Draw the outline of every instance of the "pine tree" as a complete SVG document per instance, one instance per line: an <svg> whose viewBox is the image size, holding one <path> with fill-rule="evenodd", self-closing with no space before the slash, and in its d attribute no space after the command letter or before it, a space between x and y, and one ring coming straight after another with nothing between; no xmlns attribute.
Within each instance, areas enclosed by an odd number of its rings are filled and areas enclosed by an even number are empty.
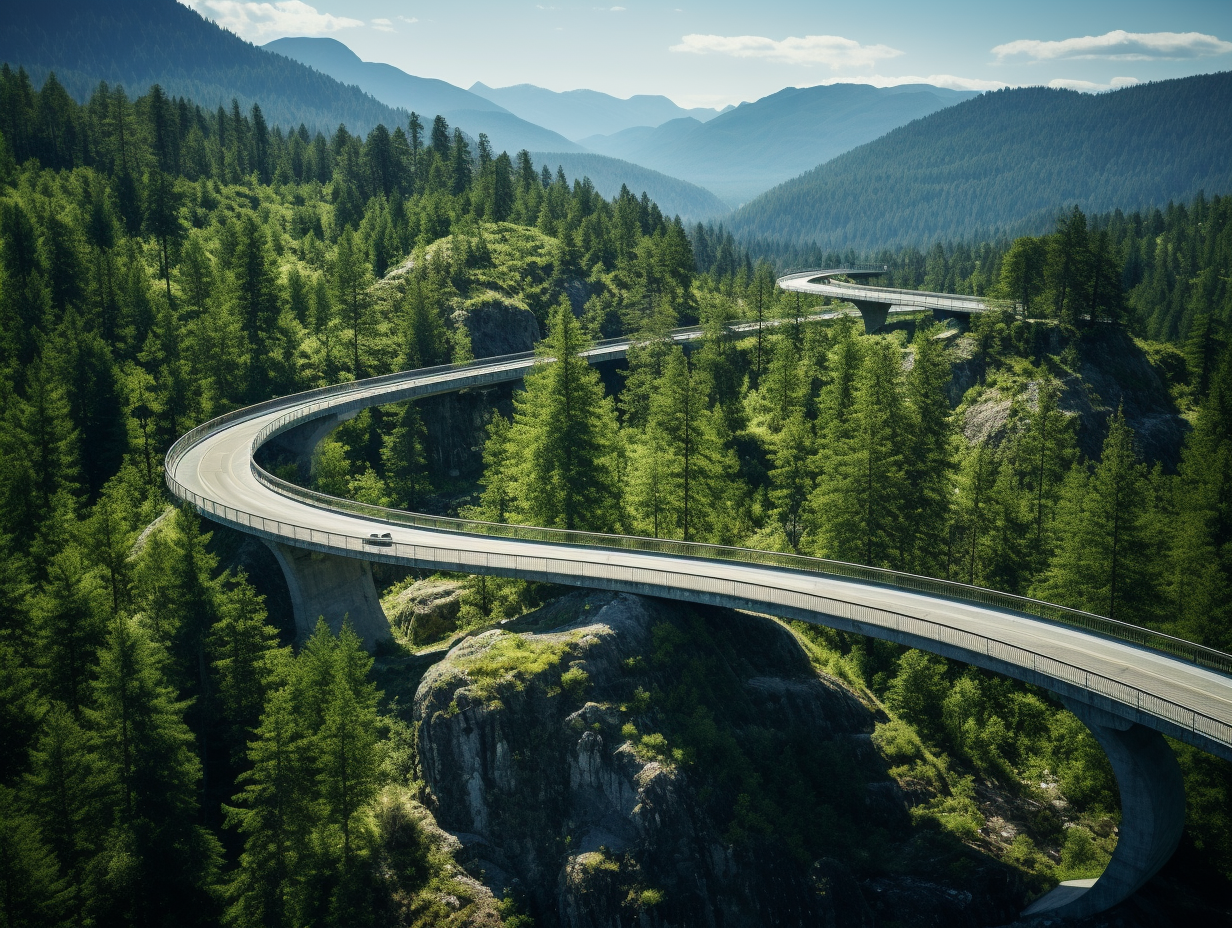
<svg viewBox="0 0 1232 928"><path fill-rule="evenodd" d="M812 429L800 410L796 410L775 437L773 445L773 467L769 473L771 484L770 499L774 507L774 515L791 550L799 554L808 519L807 515L808 501L815 484L815 444Z"/></svg>
<svg viewBox="0 0 1232 928"><path fill-rule="evenodd" d="M759 261L750 284L747 299L752 308L752 318L756 325L756 337L754 363L750 385L756 390L759 386L765 363L765 323L776 316L776 299L778 291L774 284L773 269L769 262Z"/></svg>
<svg viewBox="0 0 1232 928"><path fill-rule="evenodd" d="M45 676L44 691L62 702L78 715L90 702L90 680L95 673L96 652L105 635L106 612L103 604L105 595L96 578L88 569L77 546L71 545L53 556L47 566L47 579L32 602L31 613L38 635L41 668Z"/></svg>
<svg viewBox="0 0 1232 928"><path fill-rule="evenodd" d="M235 798L235 805L224 807L226 827L235 828L244 839L244 849L228 889L231 902L225 921L237 928L256 926L290 926L302 924L304 885L312 864L311 832L314 824L311 743L296 710L290 689L285 687L271 692L248 752L251 769L240 775L238 782L245 784Z"/></svg>
<svg viewBox="0 0 1232 928"><path fill-rule="evenodd" d="M223 595L219 607L219 618L210 631L208 644L216 685L219 710L228 730L226 740L234 763L243 758L249 735L258 725L269 692L279 682L289 658L288 650L279 647L277 630L268 624L264 600L242 574Z"/></svg>
<svg viewBox="0 0 1232 928"><path fill-rule="evenodd" d="M448 360L447 335L438 307L442 298L431 277L414 272L411 277L403 303L403 345L399 363L404 370L438 365Z"/></svg>
<svg viewBox="0 0 1232 928"><path fill-rule="evenodd" d="M95 762L86 733L70 711L62 704L53 703L43 720L40 737L30 757L30 769L25 778L24 794L30 807L42 824L43 836L59 864L66 883L65 904L71 923L77 925L85 923L86 898L84 885L88 860L96 850L94 843L101 821L93 814L98 810L93 792L96 786Z"/></svg>
<svg viewBox="0 0 1232 928"><path fill-rule="evenodd" d="M27 928L50 928L60 923L61 913L65 905L63 880L59 874L56 859L44 840L35 817L22 810L15 790L0 785L0 925Z"/></svg>
<svg viewBox="0 0 1232 928"><path fill-rule="evenodd" d="M483 489L479 505L466 512L467 517L492 522L502 523L507 521L514 502L514 488L509 444L510 424L508 419L497 412L492 415L487 427L487 436L483 451L484 472L479 482Z"/></svg>
<svg viewBox="0 0 1232 928"><path fill-rule="evenodd" d="M371 282L371 272L351 229L346 229L339 240L333 265L333 281L335 297L351 329L352 353L352 375L358 379L361 371L361 344L370 306L368 288Z"/></svg>
<svg viewBox="0 0 1232 928"><path fill-rule="evenodd" d="M1015 240L1002 261L1000 287L1005 296L1019 303L1025 316L1030 318L1045 285L1045 264L1047 257L1046 241L1040 238L1022 237Z"/></svg>
<svg viewBox="0 0 1232 928"><path fill-rule="evenodd" d="M871 339L856 381L851 413L840 427L827 438L827 461L811 503L819 523L819 543L824 556L876 566L896 566L900 563L902 526L903 410L899 352L891 340Z"/></svg>
<svg viewBox="0 0 1232 928"><path fill-rule="evenodd" d="M509 437L511 474L516 502L513 513L521 521L545 526L610 532L619 525L619 496L617 466L617 429L612 401L604 393L598 374L580 354L589 347L566 299L552 309L548 336L537 349L545 361L525 376L525 390L515 396L515 414Z"/></svg>
<svg viewBox="0 0 1232 928"><path fill-rule="evenodd" d="M1048 554L1047 546L1060 487L1077 453L1072 420L1058 409L1060 386L1055 380L1045 379L1039 383L1035 411L1029 418L1027 428L1022 437L1020 460L1025 492L1029 495L1035 559L1042 564Z"/></svg>
<svg viewBox="0 0 1232 928"><path fill-rule="evenodd" d="M391 505L398 508L413 510L420 506L430 487L427 471L426 432L422 419L414 402L409 401L403 404L394 429L386 438L381 453L387 487L391 496Z"/></svg>
<svg viewBox="0 0 1232 928"><path fill-rule="evenodd" d="M1144 467L1135 461L1132 434L1120 410L1111 420L1101 459L1089 479L1079 472L1067 479L1057 517L1055 555L1038 588L1038 597L1125 621L1141 623L1150 620L1155 599L1147 476Z"/></svg>
<svg viewBox="0 0 1232 928"><path fill-rule="evenodd" d="M1165 585L1180 634L1220 649L1232 642L1232 489L1232 354L1224 353L1198 414L1194 429L1186 438L1175 493L1176 518L1171 536Z"/></svg>
<svg viewBox="0 0 1232 928"><path fill-rule="evenodd" d="M647 429L652 439L662 441L664 472L668 490L666 496L667 536L692 541L709 536L721 526L723 480L733 468L719 435L719 425L710 406L710 380L692 366L681 348L675 347L670 350L661 381L651 399L650 420L654 429Z"/></svg>
<svg viewBox="0 0 1232 928"><path fill-rule="evenodd" d="M904 545L905 565L917 573L935 574L944 568L941 560L949 517L952 494L951 489L954 466L952 456L953 430L947 393L952 373L942 344L933 338L930 329L924 328L918 332L913 345L914 362L906 380L906 397L909 414L904 461L904 503L906 510Z"/></svg>
<svg viewBox="0 0 1232 928"><path fill-rule="evenodd" d="M316 736L318 781L327 823L337 829L342 839L342 867L344 872L351 866L361 825L358 818L361 809L374 798L377 783L378 753L376 730L378 693L367 679L373 660L364 650L361 641L346 621L334 644L332 680L327 691L323 723Z"/></svg>
<svg viewBox="0 0 1232 928"><path fill-rule="evenodd" d="M122 615L115 618L99 657L98 675L94 683L94 708L87 711L93 753L99 765L101 816L109 823L91 867L91 894L96 920L150 926L208 924L214 919L213 886L221 857L218 842L198 821L197 789L202 767L193 750L194 737L182 719L185 708L165 682L161 669L165 660L160 649L137 620Z"/></svg>

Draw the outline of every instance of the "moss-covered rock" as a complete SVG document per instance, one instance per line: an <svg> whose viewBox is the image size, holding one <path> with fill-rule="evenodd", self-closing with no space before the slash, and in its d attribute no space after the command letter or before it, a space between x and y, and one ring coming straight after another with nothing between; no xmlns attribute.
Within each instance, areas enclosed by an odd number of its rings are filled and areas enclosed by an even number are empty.
<svg viewBox="0 0 1232 928"><path fill-rule="evenodd" d="M413 645L418 647L441 640L456 630L461 603L462 591L461 582L433 578L416 582L385 598L382 604L392 626L400 630Z"/></svg>

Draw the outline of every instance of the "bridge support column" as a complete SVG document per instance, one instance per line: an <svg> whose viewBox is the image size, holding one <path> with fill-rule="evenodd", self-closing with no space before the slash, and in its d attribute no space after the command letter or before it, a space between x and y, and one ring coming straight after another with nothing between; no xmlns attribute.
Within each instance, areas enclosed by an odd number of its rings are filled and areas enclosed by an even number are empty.
<svg viewBox="0 0 1232 928"><path fill-rule="evenodd" d="M859 300L851 300L862 316L866 333L874 333L885 324L892 304Z"/></svg>
<svg viewBox="0 0 1232 928"><path fill-rule="evenodd" d="M1121 800L1122 816L1117 847L1103 874L1095 881L1084 880L1064 883L1026 909L1023 916L1046 914L1076 919L1101 912L1126 899L1148 881L1169 860L1178 845L1185 822L1185 794L1180 768L1175 755L1159 732L1095 708L1066 700L1066 706L1083 721L1107 753L1116 777Z"/></svg>
<svg viewBox="0 0 1232 928"><path fill-rule="evenodd" d="M372 652L379 641L391 638L390 625L379 601L369 561L316 552L271 541L265 541L282 568L289 588L296 626L296 645L300 645L311 636L319 618L323 617L335 635L341 629L344 619L348 617L355 632L363 641L366 649Z"/></svg>

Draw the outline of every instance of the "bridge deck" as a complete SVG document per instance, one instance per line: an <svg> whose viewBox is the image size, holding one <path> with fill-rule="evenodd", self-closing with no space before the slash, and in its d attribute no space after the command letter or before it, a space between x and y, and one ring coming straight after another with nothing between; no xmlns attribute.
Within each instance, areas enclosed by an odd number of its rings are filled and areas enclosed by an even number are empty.
<svg viewBox="0 0 1232 928"><path fill-rule="evenodd" d="M637 540L595 537L590 544L556 543L399 524L399 514L352 513L354 506L283 485L254 465L253 451L280 422L285 429L316 416L523 376L533 359L523 356L482 362L459 370L413 372L269 403L263 412L190 432L167 456L167 478L173 493L212 518L285 544L341 555L431 568L527 577L574 585L606 587L682 599L732 605L854 630L924 648L1026 680L1172 735L1232 760L1232 676L1135 644L1024 614L949 597L771 566L636 550ZM374 531L390 531L393 546L373 549L362 541ZM626 343L602 347L596 359L622 356Z"/></svg>

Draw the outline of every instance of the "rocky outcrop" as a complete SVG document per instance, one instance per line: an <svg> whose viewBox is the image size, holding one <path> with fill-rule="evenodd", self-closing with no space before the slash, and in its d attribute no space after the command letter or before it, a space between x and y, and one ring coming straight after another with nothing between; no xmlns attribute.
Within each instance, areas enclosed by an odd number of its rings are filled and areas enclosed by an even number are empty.
<svg viewBox="0 0 1232 928"><path fill-rule="evenodd" d="M1121 407L1130 428L1134 430L1137 453L1148 464L1162 463L1166 469L1175 469L1187 425L1175 406L1164 381L1140 347L1123 328L1100 325L1085 330L1080 341L1078 371L1061 377L1058 409L1075 419L1078 448L1087 459L1099 460L1111 417ZM1007 438L1013 428L1012 411L1016 400L1025 412L1037 408L1039 381L1016 382L999 375L997 384L979 395L965 408L960 425L967 442L989 441L995 445ZM951 379L946 392L952 406L959 406L971 388L982 382L987 373L975 350L974 340L968 336L950 341ZM1054 325L1047 330L1049 350L1064 351L1060 330Z"/></svg>
<svg viewBox="0 0 1232 928"><path fill-rule="evenodd" d="M476 359L529 351L540 338L539 325L534 315L528 309L497 300L491 299L475 305L468 304L466 308L455 313L455 322L465 325L471 340L472 350Z"/></svg>
<svg viewBox="0 0 1232 928"><path fill-rule="evenodd" d="M427 436L428 465L432 476L437 479L475 479L482 469L482 452L487 426L494 409L509 417L512 411L512 393L521 386L519 382L498 385L487 389L443 394L418 401ZM465 325L470 336L472 351L477 359L532 350L539 337L539 324L530 310L495 300L454 312L454 325Z"/></svg>
<svg viewBox="0 0 1232 928"><path fill-rule="evenodd" d="M835 682L816 673L793 634L775 621L719 609L697 609L623 594L577 593L551 608L563 626L538 634L515 632L534 615L462 642L425 674L414 701L419 757L428 802L439 824L462 841L472 870L498 891L515 887L526 894L537 924L582 928L616 926L874 925L874 909L849 861L852 840L899 841L911 831L905 801L870 741L874 714ZM811 830L788 840L791 823L770 825L768 808L796 810ZM791 752L809 755L797 769ZM900 878L883 876L888 888Z"/></svg>
<svg viewBox="0 0 1232 928"><path fill-rule="evenodd" d="M391 626L403 632L415 646L421 646L441 639L456 630L462 595L462 585L459 581L428 579L415 582L384 600L382 604Z"/></svg>
<svg viewBox="0 0 1232 928"><path fill-rule="evenodd" d="M426 448L429 473L437 484L452 479L475 479L482 473L482 455L487 426L494 411L508 417L512 415L512 395L522 384L518 381L485 388L431 396L417 402L427 437Z"/></svg>

